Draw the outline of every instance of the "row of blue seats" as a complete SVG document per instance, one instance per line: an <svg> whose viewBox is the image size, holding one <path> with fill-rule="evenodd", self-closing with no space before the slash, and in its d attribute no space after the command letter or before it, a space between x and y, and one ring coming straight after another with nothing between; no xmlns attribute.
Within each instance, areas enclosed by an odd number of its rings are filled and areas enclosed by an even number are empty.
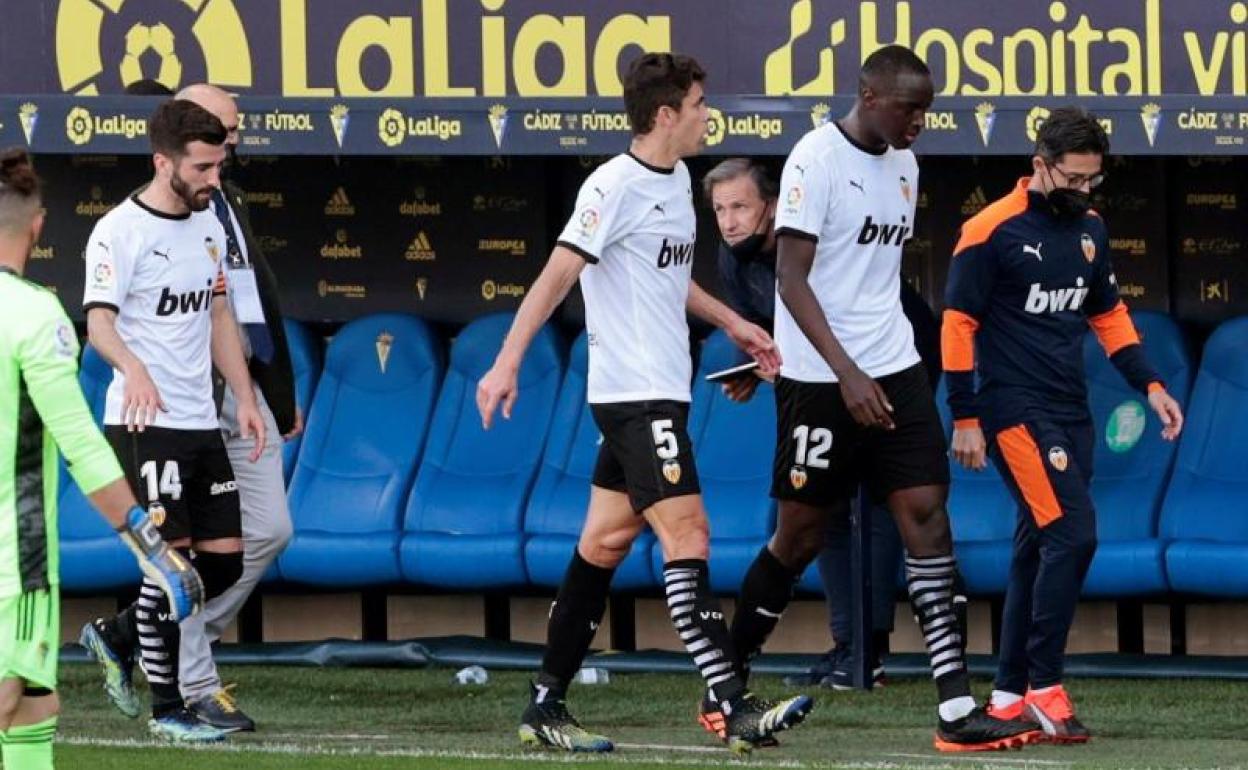
<svg viewBox="0 0 1248 770"><path fill-rule="evenodd" d="M491 364L511 321L510 314L491 315L468 325L452 343L448 362L441 343L420 319L406 315L381 313L343 326L321 358L320 341L294 322L288 325L297 375L297 396L308 415L306 434L286 447L294 539L268 578L333 589L408 583L453 590L497 590L558 585L583 519L599 436L585 401L587 350L583 333L569 351L549 326L537 336L520 371L521 397L511 417L485 434L475 407L475 383ZM1101 544L1085 592L1095 596L1143 596L1171 590L1220 596L1248 596L1248 450L1241 430L1248 410L1248 318L1227 322L1208 340L1193 387L1193 366L1184 339L1169 316L1141 312L1134 316L1150 355L1189 416L1179 447L1161 441L1156 419L1114 371L1090 335L1084 352L1098 434L1095 487ZM748 405L732 404L701 375L735 363L736 351L721 333L703 344L688 425L712 525L712 584L720 592L735 592L747 567L774 527L775 507L767 495L775 436L774 396L766 383ZM955 467L950 507L958 556L972 592L997 595L1005 588L1015 507L994 469L974 474ZM63 481L61 505L62 569L66 590L88 592L121 588L138 580L131 561L70 481ZM655 589L663 556L648 533L637 542L615 579L620 590ZM98 417L111 371L88 349L80 378ZM802 588L817 593L819 584L814 567L803 577ZM1117 432L1108 442L1102 432L1115 411ZM1135 444L1130 441L1141 417L1146 422Z"/></svg>

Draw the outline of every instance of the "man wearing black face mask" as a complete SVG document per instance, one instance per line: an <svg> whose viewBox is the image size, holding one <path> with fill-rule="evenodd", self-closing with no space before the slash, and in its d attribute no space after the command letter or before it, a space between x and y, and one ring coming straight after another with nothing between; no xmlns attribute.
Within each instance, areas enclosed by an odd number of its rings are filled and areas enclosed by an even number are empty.
<svg viewBox="0 0 1248 770"><path fill-rule="evenodd" d="M1062 681L1064 650L1083 581L1096 549L1095 513L1089 490L1095 441L1082 366L1082 339L1089 325L1124 379L1143 394L1158 417L1166 440L1176 439L1184 421L1181 411L1148 361L1116 287L1105 224L1089 207L1090 190L1103 182L1102 163L1110 144L1096 118L1081 108L1056 109L1038 131L1032 177L1020 180L1013 191L965 223L951 265L941 339L949 402L955 421L951 455L966 468L983 469L987 448L1019 507L1000 643L1001 655L989 711L1001 719L1028 719L1037 722L1051 741L1082 744L1091 734L1076 718Z"/></svg>
<svg viewBox="0 0 1248 770"><path fill-rule="evenodd" d="M766 329L771 329L774 315L776 241L773 227L778 186L763 166L744 158L730 158L717 165L703 178L703 189L715 215L721 238L718 253L718 273L729 305L744 318ZM724 384L725 394L735 402L749 401L760 380L750 372Z"/></svg>

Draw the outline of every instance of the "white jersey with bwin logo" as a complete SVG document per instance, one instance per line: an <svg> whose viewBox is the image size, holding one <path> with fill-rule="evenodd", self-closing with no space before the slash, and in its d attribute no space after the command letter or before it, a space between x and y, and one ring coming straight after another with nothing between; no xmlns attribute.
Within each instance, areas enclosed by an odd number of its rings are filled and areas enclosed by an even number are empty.
<svg viewBox="0 0 1248 770"><path fill-rule="evenodd" d="M581 186L573 214L557 242L579 254L590 263L581 274L580 283L584 298L589 349L588 399L591 404L654 400L690 401L691 367L686 309L693 262L696 227L689 172L683 162L668 170L647 165L630 154L620 154L597 168Z"/></svg>
<svg viewBox="0 0 1248 770"><path fill-rule="evenodd" d="M834 122L807 133L794 148L784 167L775 223L777 233L817 242L809 282L833 333L859 368L873 379L903 370L921 361L913 342L913 329L903 312L900 299L900 269L903 245L913 232L918 194L918 166L912 151L891 149L876 153L855 145ZM783 360L782 376L805 382L836 382L836 377L777 295L774 336Z"/></svg>
<svg viewBox="0 0 1248 770"><path fill-rule="evenodd" d="M226 248L226 238L219 220L210 209L177 217L152 210L132 196L97 222L85 250L86 272L83 310L104 306L117 312L116 331L129 350L144 364L168 411L156 412L155 427L191 430L219 428L211 381L211 309L213 297L224 292L224 280L220 264ZM123 424L122 405L126 377L116 369L107 393L104 422L109 425Z"/></svg>

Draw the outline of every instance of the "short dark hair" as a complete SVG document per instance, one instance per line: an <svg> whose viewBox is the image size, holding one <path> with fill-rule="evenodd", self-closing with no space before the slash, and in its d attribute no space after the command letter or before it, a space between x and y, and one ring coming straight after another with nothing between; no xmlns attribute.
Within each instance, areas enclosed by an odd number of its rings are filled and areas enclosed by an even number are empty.
<svg viewBox="0 0 1248 770"><path fill-rule="evenodd" d="M903 73L931 77L930 67L910 49L900 45L893 44L882 47L870 54L862 64L859 81L860 91L867 86L869 80L884 79L888 82L893 82Z"/></svg>
<svg viewBox="0 0 1248 770"><path fill-rule="evenodd" d="M738 157L724 160L708 172L703 179L703 190L708 203L713 203L712 194L715 186L748 175L754 182L762 200L768 202L775 200L778 196L779 187L777 182L762 164L747 158Z"/></svg>
<svg viewBox="0 0 1248 770"><path fill-rule="evenodd" d="M1050 162L1060 159L1065 153L1086 153L1108 155L1110 144L1108 136L1095 115L1082 107L1067 106L1053 110L1037 130L1035 154Z"/></svg>
<svg viewBox="0 0 1248 770"><path fill-rule="evenodd" d="M12 148L0 152L0 231L17 230L28 227L41 205L41 183L35 172L28 153L22 148Z"/></svg>
<svg viewBox="0 0 1248 770"><path fill-rule="evenodd" d="M679 110L683 100L695 82L703 82L707 74L694 58L686 55L666 53L645 53L632 62L624 79L623 90L626 110L632 130L635 135L647 134L653 129L655 115L660 107L667 106Z"/></svg>
<svg viewBox="0 0 1248 770"><path fill-rule="evenodd" d="M190 101L172 99L162 103L153 114L149 121L148 132L152 151L175 159L184 156L188 143L199 141L216 146L224 145L228 133L221 122L210 112Z"/></svg>
<svg viewBox="0 0 1248 770"><path fill-rule="evenodd" d="M124 92L127 95L146 96L174 96L174 91L167 86L157 80L144 78L133 82L125 87Z"/></svg>

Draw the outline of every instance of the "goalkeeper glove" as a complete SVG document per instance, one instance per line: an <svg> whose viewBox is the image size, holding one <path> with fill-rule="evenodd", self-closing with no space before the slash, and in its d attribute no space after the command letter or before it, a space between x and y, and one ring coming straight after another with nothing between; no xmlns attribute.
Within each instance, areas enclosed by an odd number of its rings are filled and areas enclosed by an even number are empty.
<svg viewBox="0 0 1248 770"><path fill-rule="evenodd" d="M136 505L128 513L122 526L117 530L122 540L136 556L140 567L145 576L155 582L168 597L174 621L179 621L201 610L204 602L204 587L200 577L192 565L179 553L168 545L160 535L148 514Z"/></svg>

